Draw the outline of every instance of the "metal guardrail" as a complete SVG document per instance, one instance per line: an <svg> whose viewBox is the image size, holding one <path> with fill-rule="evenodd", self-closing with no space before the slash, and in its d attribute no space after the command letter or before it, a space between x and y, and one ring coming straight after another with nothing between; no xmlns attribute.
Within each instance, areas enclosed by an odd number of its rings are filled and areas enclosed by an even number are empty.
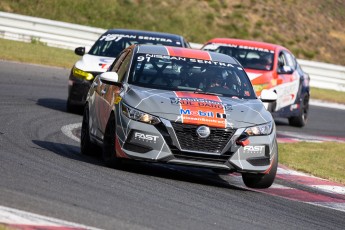
<svg viewBox="0 0 345 230"><path fill-rule="evenodd" d="M45 43L49 46L51 46L68 49L74 49L80 46L91 47L94 41L98 39L100 35L106 31L106 29L85 26L68 23L45 19L27 16L3 12L0 12L0 38L29 42L38 41ZM331 89L341 91L345 91L345 66L336 65L304 60L298 60L304 71L310 75L311 79L311 86L320 88ZM202 44L195 43L191 43L192 48L200 48Z"/></svg>
<svg viewBox="0 0 345 230"><path fill-rule="evenodd" d="M58 48L74 49L79 46L92 46L93 44L106 30L101 28L96 28L85 26L62 22L28 16L21 15L3 12L0 12L0 37L2 38L27 42L31 42L35 40L45 43L49 46L60 47Z"/></svg>

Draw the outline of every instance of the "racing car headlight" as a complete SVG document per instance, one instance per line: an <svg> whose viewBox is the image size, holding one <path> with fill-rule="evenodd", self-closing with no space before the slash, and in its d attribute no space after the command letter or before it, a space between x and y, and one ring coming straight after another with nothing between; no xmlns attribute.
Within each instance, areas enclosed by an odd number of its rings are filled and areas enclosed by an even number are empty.
<svg viewBox="0 0 345 230"><path fill-rule="evenodd" d="M149 114L138 110L131 107L123 103L122 104L122 113L127 117L130 119L146 123L150 124L155 125L161 122L159 118L155 116Z"/></svg>
<svg viewBox="0 0 345 230"><path fill-rule="evenodd" d="M94 79L94 78L93 74L89 73L75 67L74 66L72 71L74 76L80 78L84 79L89 81Z"/></svg>
<svg viewBox="0 0 345 230"><path fill-rule="evenodd" d="M247 135L251 136L260 135L267 135L271 134L271 133L273 129L273 123L272 121L265 124L260 125L251 127L249 127L244 131Z"/></svg>

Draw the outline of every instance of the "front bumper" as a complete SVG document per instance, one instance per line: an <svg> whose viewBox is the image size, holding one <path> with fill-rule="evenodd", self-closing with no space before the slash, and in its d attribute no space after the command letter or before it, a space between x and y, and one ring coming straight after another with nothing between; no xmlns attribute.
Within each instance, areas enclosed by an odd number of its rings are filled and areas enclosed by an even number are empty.
<svg viewBox="0 0 345 230"><path fill-rule="evenodd" d="M93 80L91 81L86 80L79 78L76 77L71 74L69 78L68 87L68 102L74 105L83 105L85 104L87 95Z"/></svg>
<svg viewBox="0 0 345 230"><path fill-rule="evenodd" d="M152 125L128 119L120 111L117 117L117 124L116 135L121 152L117 151L117 156L146 161L162 162L226 170L232 171L243 172L263 173L270 167L273 157L278 154L275 132L275 125L273 132L269 135L248 137L249 145L243 146L236 144L236 141L246 128L234 129L225 129L211 128L211 135L207 138L201 138L196 135L195 130L198 126L172 122L161 118L161 123L157 125Z"/></svg>

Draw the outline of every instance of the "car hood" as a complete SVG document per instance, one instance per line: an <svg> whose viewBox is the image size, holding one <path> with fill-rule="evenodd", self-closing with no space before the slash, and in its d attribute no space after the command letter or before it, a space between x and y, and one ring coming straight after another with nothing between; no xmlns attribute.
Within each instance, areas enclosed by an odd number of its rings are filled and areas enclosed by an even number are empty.
<svg viewBox="0 0 345 230"><path fill-rule="evenodd" d="M129 86L127 92L123 98L124 103L141 111L175 122L180 122L188 124L207 125L211 127L226 128L240 128L265 123L273 120L271 115L265 108L262 102L258 99L239 99L212 95L198 94L192 92L178 91L170 91L144 88L135 86Z"/></svg>
<svg viewBox="0 0 345 230"><path fill-rule="evenodd" d="M115 59L116 58L105 57L101 56L97 56L93 55L85 54L80 60L76 62L75 67L82 70L89 72L105 72Z"/></svg>

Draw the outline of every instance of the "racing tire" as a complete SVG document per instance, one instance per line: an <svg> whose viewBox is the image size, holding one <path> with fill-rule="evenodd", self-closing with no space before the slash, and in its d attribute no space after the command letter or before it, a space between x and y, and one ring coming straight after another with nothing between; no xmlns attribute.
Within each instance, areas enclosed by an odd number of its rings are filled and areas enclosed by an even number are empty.
<svg viewBox="0 0 345 230"><path fill-rule="evenodd" d="M270 170L268 174L260 174L246 173L242 173L242 179L245 185L250 188L255 188L260 189L269 188L273 183L276 175L278 164L278 155L276 155L273 160L273 162Z"/></svg>
<svg viewBox="0 0 345 230"><path fill-rule="evenodd" d="M303 99L302 103L301 104L300 112L298 116L291 117L287 120L289 120L289 124L290 126L299 127L303 127L306 125L308 117L309 109L309 97L306 95Z"/></svg>
<svg viewBox="0 0 345 230"><path fill-rule="evenodd" d="M74 108L72 104L71 103L70 99L67 99L66 107L66 111L70 113L74 113Z"/></svg>
<svg viewBox="0 0 345 230"><path fill-rule="evenodd" d="M80 144L80 151L82 155L95 155L99 154L100 150L100 148L95 144L91 142L89 128L89 109L87 104L84 109L83 116L81 131Z"/></svg>
<svg viewBox="0 0 345 230"><path fill-rule="evenodd" d="M113 114L111 114L106 127L104 135L103 146L102 156L103 160L104 161L106 166L113 168L117 168L119 167L121 163L121 159L119 159L116 155L116 148L115 133L115 129L116 125L115 118Z"/></svg>

